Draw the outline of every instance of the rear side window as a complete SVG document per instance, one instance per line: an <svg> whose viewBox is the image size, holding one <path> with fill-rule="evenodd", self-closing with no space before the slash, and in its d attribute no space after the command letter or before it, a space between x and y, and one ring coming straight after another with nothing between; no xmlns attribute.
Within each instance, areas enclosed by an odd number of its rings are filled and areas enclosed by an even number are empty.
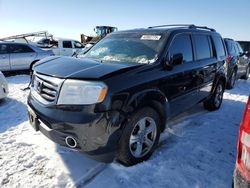
<svg viewBox="0 0 250 188"><path fill-rule="evenodd" d="M11 44L10 47L10 52L13 53L30 53L35 51L29 47L29 46L21 44Z"/></svg>
<svg viewBox="0 0 250 188"><path fill-rule="evenodd" d="M7 45L5 44L0 44L0 54L4 54L8 53Z"/></svg>
<svg viewBox="0 0 250 188"><path fill-rule="evenodd" d="M242 55L243 51L243 50L238 42L235 42L236 45L239 51L239 53L241 53Z"/></svg>
<svg viewBox="0 0 250 188"><path fill-rule="evenodd" d="M210 58L211 58L212 54L211 52L210 43L209 39L207 35L194 35L194 41L196 48L196 56L197 60L205 59Z"/></svg>
<svg viewBox="0 0 250 188"><path fill-rule="evenodd" d="M70 41L63 41L63 48L72 48L72 42Z"/></svg>
<svg viewBox="0 0 250 188"><path fill-rule="evenodd" d="M217 56L217 58L221 59L225 57L226 55L225 49L223 43L222 38L218 36L213 36L212 39L213 37L213 41L214 43Z"/></svg>
<svg viewBox="0 0 250 188"><path fill-rule="evenodd" d="M177 35L173 40L170 47L169 52L170 57L171 57L176 54L181 53L183 56L183 63L193 61L193 58L192 47L190 35L187 35L183 34L181 35Z"/></svg>

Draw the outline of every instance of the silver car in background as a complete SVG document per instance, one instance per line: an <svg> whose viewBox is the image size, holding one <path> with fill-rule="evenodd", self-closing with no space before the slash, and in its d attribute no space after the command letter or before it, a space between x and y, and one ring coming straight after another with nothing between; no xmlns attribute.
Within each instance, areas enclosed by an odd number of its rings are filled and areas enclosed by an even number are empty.
<svg viewBox="0 0 250 188"><path fill-rule="evenodd" d="M54 55L54 53L50 50L46 50L40 49L40 48L30 44L26 43L6 42L0 42L0 71L6 71L27 70L31 70L32 66L38 61L43 58Z"/></svg>
<svg viewBox="0 0 250 188"><path fill-rule="evenodd" d="M8 88L8 84L4 76L0 70L0 100L6 97L9 91Z"/></svg>

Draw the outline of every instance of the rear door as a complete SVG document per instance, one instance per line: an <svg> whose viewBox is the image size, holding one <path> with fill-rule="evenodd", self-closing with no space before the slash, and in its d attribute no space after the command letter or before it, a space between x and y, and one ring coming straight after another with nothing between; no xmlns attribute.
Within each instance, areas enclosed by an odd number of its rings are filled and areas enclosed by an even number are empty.
<svg viewBox="0 0 250 188"><path fill-rule="evenodd" d="M35 51L31 48L25 44L16 44L12 43L14 44L10 44L10 62L11 70L27 70L29 69L31 64L35 59L37 55Z"/></svg>
<svg viewBox="0 0 250 188"><path fill-rule="evenodd" d="M9 61L10 54L8 52L8 44L1 44L0 42L0 71L9 71L10 69L10 59Z"/></svg>
<svg viewBox="0 0 250 188"><path fill-rule="evenodd" d="M212 89L212 87L216 72L217 60L213 53L212 43L211 36L207 34L196 34L196 33L192 35L192 39L194 44L195 52L195 64L193 74L193 83L198 89L198 91L197 100L200 101L209 96Z"/></svg>

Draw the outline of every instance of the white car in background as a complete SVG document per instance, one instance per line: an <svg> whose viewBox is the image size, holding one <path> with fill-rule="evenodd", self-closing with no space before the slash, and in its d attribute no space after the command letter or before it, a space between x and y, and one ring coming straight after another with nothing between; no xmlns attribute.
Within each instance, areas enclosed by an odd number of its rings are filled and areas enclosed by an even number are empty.
<svg viewBox="0 0 250 188"><path fill-rule="evenodd" d="M0 100L6 97L9 91L8 88L8 84L2 72L0 70Z"/></svg>
<svg viewBox="0 0 250 188"><path fill-rule="evenodd" d="M38 47L52 50L55 55L58 56L71 56L78 52L83 50L84 49L84 45L78 41L70 39L54 38L56 39L43 38L37 42L37 45Z"/></svg>
<svg viewBox="0 0 250 188"><path fill-rule="evenodd" d="M0 71L8 71L27 70L31 70L34 64L40 60L44 58L49 56L53 56L55 54L50 50L43 50L31 44L26 43L8 42L0 42Z"/></svg>

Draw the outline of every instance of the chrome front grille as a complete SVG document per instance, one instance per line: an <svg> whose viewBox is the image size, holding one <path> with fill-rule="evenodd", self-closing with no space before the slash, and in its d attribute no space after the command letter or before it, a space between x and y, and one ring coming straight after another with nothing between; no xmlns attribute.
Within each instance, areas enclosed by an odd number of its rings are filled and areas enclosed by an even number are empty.
<svg viewBox="0 0 250 188"><path fill-rule="evenodd" d="M47 76L35 73L34 74L32 79L31 92L32 96L40 102L44 104L52 104L56 103L61 86L64 80L65 79L54 78L56 77Z"/></svg>

